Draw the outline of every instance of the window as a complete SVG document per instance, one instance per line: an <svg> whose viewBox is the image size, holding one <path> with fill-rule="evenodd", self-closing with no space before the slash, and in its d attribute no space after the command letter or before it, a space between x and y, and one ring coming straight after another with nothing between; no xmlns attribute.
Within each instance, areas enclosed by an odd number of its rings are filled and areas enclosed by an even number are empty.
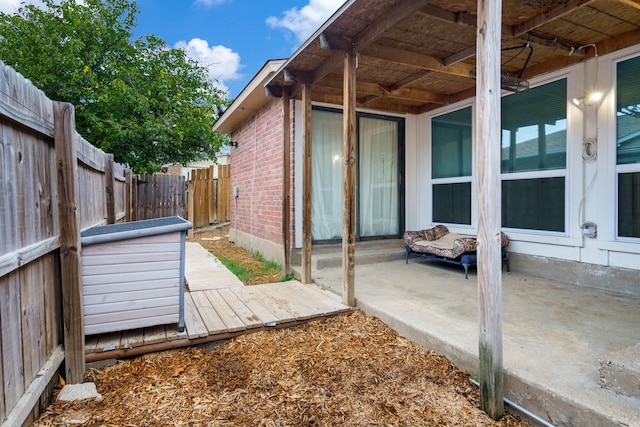
<svg viewBox="0 0 640 427"><path fill-rule="evenodd" d="M640 56L617 63L616 95L616 138L617 206L617 228L619 237L640 238Z"/></svg>
<svg viewBox="0 0 640 427"><path fill-rule="evenodd" d="M472 111L470 106L462 109L431 118L432 150L432 218L434 222L471 225L471 199L472 157Z"/></svg>
<svg viewBox="0 0 640 427"><path fill-rule="evenodd" d="M563 79L533 88L523 93L509 95L502 98L501 170L502 174L502 227L560 232L565 232L566 155L567 105L567 80Z"/></svg>

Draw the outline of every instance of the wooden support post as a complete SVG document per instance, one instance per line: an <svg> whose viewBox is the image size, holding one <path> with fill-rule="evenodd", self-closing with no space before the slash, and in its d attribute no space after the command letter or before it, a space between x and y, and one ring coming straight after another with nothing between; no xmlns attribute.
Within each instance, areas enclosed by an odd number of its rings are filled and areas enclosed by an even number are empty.
<svg viewBox="0 0 640 427"><path fill-rule="evenodd" d="M62 289L62 301L65 362L65 379L70 385L84 382L85 366L85 351L84 320L82 292L80 224L79 209L77 147L75 124L75 110L71 103L54 102L54 133L56 164L58 180L57 187L60 239L60 269Z"/></svg>
<svg viewBox="0 0 640 427"><path fill-rule="evenodd" d="M104 160L104 165L105 171L104 180L106 199L106 211L105 215L107 224L114 224L116 219L115 216L115 192L114 188L115 184L114 171L114 158L113 154L106 154Z"/></svg>
<svg viewBox="0 0 640 427"><path fill-rule="evenodd" d="M290 274L290 250L291 246L290 237L290 187L291 154L290 139L291 132L290 125L290 97L288 87L283 90L282 104L283 112L283 178L282 201L282 242L283 246L282 265L282 276L284 277Z"/></svg>
<svg viewBox="0 0 640 427"><path fill-rule="evenodd" d="M479 311L479 376L481 407L492 419L497 420L504 415L502 324L501 238L500 233L501 213L500 161L501 107L500 96L501 0L478 0L477 35L476 126L478 210L478 243L477 256Z"/></svg>
<svg viewBox="0 0 640 427"><path fill-rule="evenodd" d="M344 164L343 169L343 223L342 246L343 287L342 296L343 305L355 306L354 268L355 262L355 195L356 117L356 53L345 53L343 80L343 153Z"/></svg>
<svg viewBox="0 0 640 427"><path fill-rule="evenodd" d="M312 196L312 139L311 116L312 111L311 96L311 87L307 84L302 84L302 156L303 160L302 171L303 176L302 185L302 270L302 283L307 284L311 283L311 265L312 243L312 208L311 204Z"/></svg>

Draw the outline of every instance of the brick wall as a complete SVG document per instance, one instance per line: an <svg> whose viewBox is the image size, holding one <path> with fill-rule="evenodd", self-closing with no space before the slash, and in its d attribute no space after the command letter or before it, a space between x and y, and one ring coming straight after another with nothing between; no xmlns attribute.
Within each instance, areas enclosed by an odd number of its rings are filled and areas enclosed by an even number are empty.
<svg viewBox="0 0 640 427"><path fill-rule="evenodd" d="M238 142L238 146L231 149L231 185L238 188L237 201L232 196L231 207L231 227L243 233L280 245L282 241L282 222L283 152L282 148L283 142L282 100L274 98L233 132L231 140ZM291 119L291 159L293 163L293 135L294 123ZM291 200L293 205L293 165L291 163ZM292 101L290 111L294 112ZM293 219L293 206L291 217Z"/></svg>

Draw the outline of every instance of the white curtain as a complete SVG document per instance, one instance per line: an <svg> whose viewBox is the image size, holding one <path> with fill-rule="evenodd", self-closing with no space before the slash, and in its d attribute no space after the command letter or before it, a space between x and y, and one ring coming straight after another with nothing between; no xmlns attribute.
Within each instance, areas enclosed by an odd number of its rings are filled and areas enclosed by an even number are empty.
<svg viewBox="0 0 640 427"><path fill-rule="evenodd" d="M398 124L394 121L363 117L359 121L359 211L360 237L394 235L398 233Z"/></svg>
<svg viewBox="0 0 640 427"><path fill-rule="evenodd" d="M341 112L332 112L321 110L313 110L312 123L312 240L319 240L340 239L342 235L342 211L343 149L342 138L343 118Z"/></svg>

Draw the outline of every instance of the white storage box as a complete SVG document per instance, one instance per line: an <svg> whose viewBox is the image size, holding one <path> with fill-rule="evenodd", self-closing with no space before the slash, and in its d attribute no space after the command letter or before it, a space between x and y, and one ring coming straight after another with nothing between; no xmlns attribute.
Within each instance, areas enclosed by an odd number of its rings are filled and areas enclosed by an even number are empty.
<svg viewBox="0 0 640 427"><path fill-rule="evenodd" d="M193 224L177 216L94 227L81 233L82 252L82 268L85 335L98 334L175 323L180 331L184 331L184 265L186 232Z"/></svg>

